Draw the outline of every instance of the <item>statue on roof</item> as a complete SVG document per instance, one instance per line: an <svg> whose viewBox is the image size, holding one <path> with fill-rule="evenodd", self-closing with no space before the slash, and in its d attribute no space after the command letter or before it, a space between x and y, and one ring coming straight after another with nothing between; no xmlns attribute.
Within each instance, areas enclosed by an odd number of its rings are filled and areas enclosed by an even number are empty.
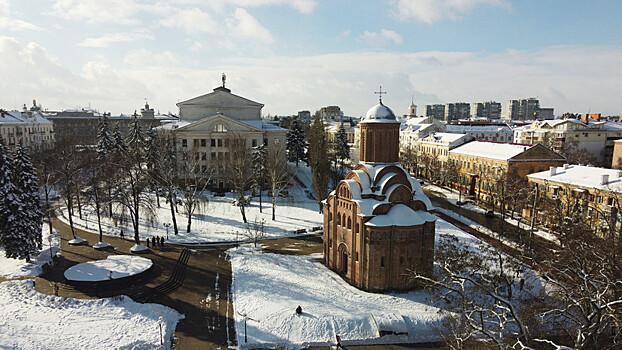
<svg viewBox="0 0 622 350"><path fill-rule="evenodd" d="M225 88L226 77L225 73L222 73L222 87Z"/></svg>

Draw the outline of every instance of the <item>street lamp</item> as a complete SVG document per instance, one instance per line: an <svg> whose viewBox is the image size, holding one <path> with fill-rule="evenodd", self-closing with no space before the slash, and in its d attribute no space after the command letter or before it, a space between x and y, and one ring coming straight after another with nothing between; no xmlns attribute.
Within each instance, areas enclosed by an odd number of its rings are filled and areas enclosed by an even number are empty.
<svg viewBox="0 0 622 350"><path fill-rule="evenodd" d="M164 225L166 229L166 238L168 241L169 237L168 235L169 233L169 227L172 225L169 223L165 223Z"/></svg>
<svg viewBox="0 0 622 350"><path fill-rule="evenodd" d="M251 318L246 315L248 314L242 314L238 312L238 314L244 318L244 342L247 343L247 320L251 320L256 322L260 322L259 321Z"/></svg>

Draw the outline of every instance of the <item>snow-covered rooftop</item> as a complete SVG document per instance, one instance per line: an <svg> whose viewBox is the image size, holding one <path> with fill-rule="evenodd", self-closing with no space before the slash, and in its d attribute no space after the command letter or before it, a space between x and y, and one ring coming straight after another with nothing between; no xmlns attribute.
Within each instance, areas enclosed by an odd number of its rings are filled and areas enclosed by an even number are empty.
<svg viewBox="0 0 622 350"><path fill-rule="evenodd" d="M48 124L53 123L45 118L41 113L37 112L32 112L10 111L2 111L0 114L0 124L8 124L29 123Z"/></svg>
<svg viewBox="0 0 622 350"><path fill-rule="evenodd" d="M433 222L437 219L435 216L425 211L414 211L409 207L403 204L397 204L391 208L387 214L374 216L372 219L365 223L366 226L377 226L381 227L394 226L400 226L405 227L425 224L427 222Z"/></svg>
<svg viewBox="0 0 622 350"><path fill-rule="evenodd" d="M529 179L538 179L563 184L586 188L591 188L618 192L622 192L622 170L578 165L568 165L560 167L555 167L554 174L549 170L527 175ZM606 175L606 181L603 181L603 175Z"/></svg>
<svg viewBox="0 0 622 350"><path fill-rule="evenodd" d="M425 141L438 143L445 144L450 144L468 136L467 134L459 133L458 133L437 132L432 134L425 138Z"/></svg>
<svg viewBox="0 0 622 350"><path fill-rule="evenodd" d="M450 124L446 126L446 132L459 133L475 132L480 133L491 133L510 132L512 131L510 127L505 125L454 125Z"/></svg>
<svg viewBox="0 0 622 350"><path fill-rule="evenodd" d="M449 151L451 152L449 153L483 157L491 159L502 160L508 160L518 155L532 147L531 145L526 145L510 143L489 142L483 141L472 141Z"/></svg>

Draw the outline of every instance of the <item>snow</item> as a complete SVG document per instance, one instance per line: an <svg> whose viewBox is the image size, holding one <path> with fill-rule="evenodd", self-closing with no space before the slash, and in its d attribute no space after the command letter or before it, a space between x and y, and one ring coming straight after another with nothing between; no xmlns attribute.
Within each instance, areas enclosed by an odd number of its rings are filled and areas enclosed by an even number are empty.
<svg viewBox="0 0 622 350"><path fill-rule="evenodd" d="M109 243L105 242L98 242L92 246L94 247L92 248L100 250L105 249L111 247L112 247Z"/></svg>
<svg viewBox="0 0 622 350"><path fill-rule="evenodd" d="M449 151L453 154L459 154L499 160L508 160L522 153L532 147L531 145L525 145L509 143L478 141L472 141Z"/></svg>
<svg viewBox="0 0 622 350"><path fill-rule="evenodd" d="M428 290L418 290L405 293L381 294L364 292L348 284L338 275L316 260L322 255L300 256L265 253L248 245L228 250L232 265L235 320L238 345L240 349L260 347L281 347L293 349L315 346L335 345L335 336L339 335L346 345L361 344L418 343L442 341L437 329L444 313L432 301L432 296ZM487 244L439 218L436 223L437 232L436 241L437 247L455 236L459 245L475 254L485 254L482 250ZM541 287L541 281L533 271L526 269L525 274L525 286L530 286L530 291L534 291ZM248 343L244 342L244 323L246 317ZM295 309L299 304L304 312L297 316Z"/></svg>
<svg viewBox="0 0 622 350"><path fill-rule="evenodd" d="M65 270L64 275L67 280L74 281L101 281L117 279L128 277L141 273L149 269L153 264L151 260L143 257L126 255L112 255L103 260L89 261L75 265Z"/></svg>
<svg viewBox="0 0 622 350"><path fill-rule="evenodd" d="M397 204L391 208L387 214L374 216L372 219L365 223L366 226L376 226L380 227L395 226L410 226L421 225L427 222L432 222L436 220L435 216L424 211L414 211L409 207L403 204Z"/></svg>
<svg viewBox="0 0 622 350"><path fill-rule="evenodd" d="M0 246L0 276L7 278L32 277L40 275L42 272L42 266L51 262L53 256L59 252L59 236L55 229L50 236L49 226L45 223L42 228L42 236L43 248L35 258L29 263L23 260L13 259L5 257L4 251Z"/></svg>
<svg viewBox="0 0 622 350"><path fill-rule="evenodd" d="M556 167L555 175L551 175L550 170L534 173L527 175L528 179L536 179L545 181L549 183L561 184L575 186L590 189L603 190L615 192L622 192L622 171L617 169L610 169L597 167L577 165L568 165L565 167ZM606 184L601 184L602 175L608 175L608 180Z"/></svg>
<svg viewBox="0 0 622 350"><path fill-rule="evenodd" d="M135 244L130 248L130 252L135 253L142 253L150 251L148 250L150 249L146 247L143 245L139 244Z"/></svg>
<svg viewBox="0 0 622 350"><path fill-rule="evenodd" d="M76 238L74 238L68 241L68 244L73 245L78 245L88 243L88 241L80 237L76 236Z"/></svg>
<svg viewBox="0 0 622 350"><path fill-rule="evenodd" d="M170 349L170 341L177 323L183 316L173 309L157 304L139 304L124 296L93 300L82 300L45 295L35 291L33 280L0 282L0 348L25 350L36 349L87 349L91 350L126 349ZM164 346L160 346L160 323L163 331Z"/></svg>
<svg viewBox="0 0 622 350"><path fill-rule="evenodd" d="M180 209L176 216L179 234L175 235L171 225L168 230L168 243L213 243L246 240L247 225L243 223L239 207L234 205L233 193L225 197L209 197L209 202L205 211L194 213L190 233L186 232L187 218ZM295 231L300 229L309 230L322 224L322 215L318 211L318 204L313 200L307 198L304 190L293 188L290 198L278 198L276 210L276 220L272 221L270 197L263 193L263 213L259 213L259 204L257 196L246 209L246 214L248 222L264 220L265 238L274 238L295 235ZM147 221L147 215L142 215L140 223L140 236L141 240L154 236L167 237L167 232L165 224L172 224L172 219L169 204L161 197L161 208L157 209L157 219L153 222ZM83 220L74 215L73 221L77 228L97 234L96 216L93 207L83 207ZM104 234L118 236L122 228L126 238L133 238L133 227L129 224L122 226L109 218L102 216L102 227ZM66 208L61 208L60 220L68 224L67 212ZM86 223L84 219L88 219L88 228Z"/></svg>

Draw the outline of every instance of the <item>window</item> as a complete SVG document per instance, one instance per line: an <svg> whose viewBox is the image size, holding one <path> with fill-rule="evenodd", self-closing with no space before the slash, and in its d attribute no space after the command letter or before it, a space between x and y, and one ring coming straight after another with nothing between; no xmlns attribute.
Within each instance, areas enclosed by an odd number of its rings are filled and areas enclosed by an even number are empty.
<svg viewBox="0 0 622 350"><path fill-rule="evenodd" d="M199 146L199 141L201 140L197 139L193 139L193 148L198 148Z"/></svg>
<svg viewBox="0 0 622 350"><path fill-rule="evenodd" d="M201 155L201 160L207 160L207 154L206 152L202 152Z"/></svg>
<svg viewBox="0 0 622 350"><path fill-rule="evenodd" d="M352 224L351 219L349 216L347 219L347 228L350 229L352 228Z"/></svg>
<svg viewBox="0 0 622 350"><path fill-rule="evenodd" d="M359 253L357 252L355 252L355 261L358 262L359 260Z"/></svg>
<svg viewBox="0 0 622 350"><path fill-rule="evenodd" d="M187 146L187 139L182 139L182 147L186 148Z"/></svg>
<svg viewBox="0 0 622 350"><path fill-rule="evenodd" d="M205 139L201 139L201 147L206 147L207 140Z"/></svg>
<svg viewBox="0 0 622 350"><path fill-rule="evenodd" d="M381 256L380 263L380 265L383 269L385 265L384 256Z"/></svg>
<svg viewBox="0 0 622 350"><path fill-rule="evenodd" d="M257 145L257 140L256 139L252 139L252 147L256 147Z"/></svg>
<svg viewBox="0 0 622 350"><path fill-rule="evenodd" d="M216 152L211 152L210 155L210 159L212 160L216 160Z"/></svg>
<svg viewBox="0 0 622 350"><path fill-rule="evenodd" d="M212 138L210 141L210 145L211 147L215 147L216 145L216 139Z"/></svg>
<svg viewBox="0 0 622 350"><path fill-rule="evenodd" d="M213 129L214 132L225 132L227 131L226 127L222 124L216 124Z"/></svg>
<svg viewBox="0 0 622 350"><path fill-rule="evenodd" d="M222 147L223 145L222 139L217 139L217 143L218 147Z"/></svg>

